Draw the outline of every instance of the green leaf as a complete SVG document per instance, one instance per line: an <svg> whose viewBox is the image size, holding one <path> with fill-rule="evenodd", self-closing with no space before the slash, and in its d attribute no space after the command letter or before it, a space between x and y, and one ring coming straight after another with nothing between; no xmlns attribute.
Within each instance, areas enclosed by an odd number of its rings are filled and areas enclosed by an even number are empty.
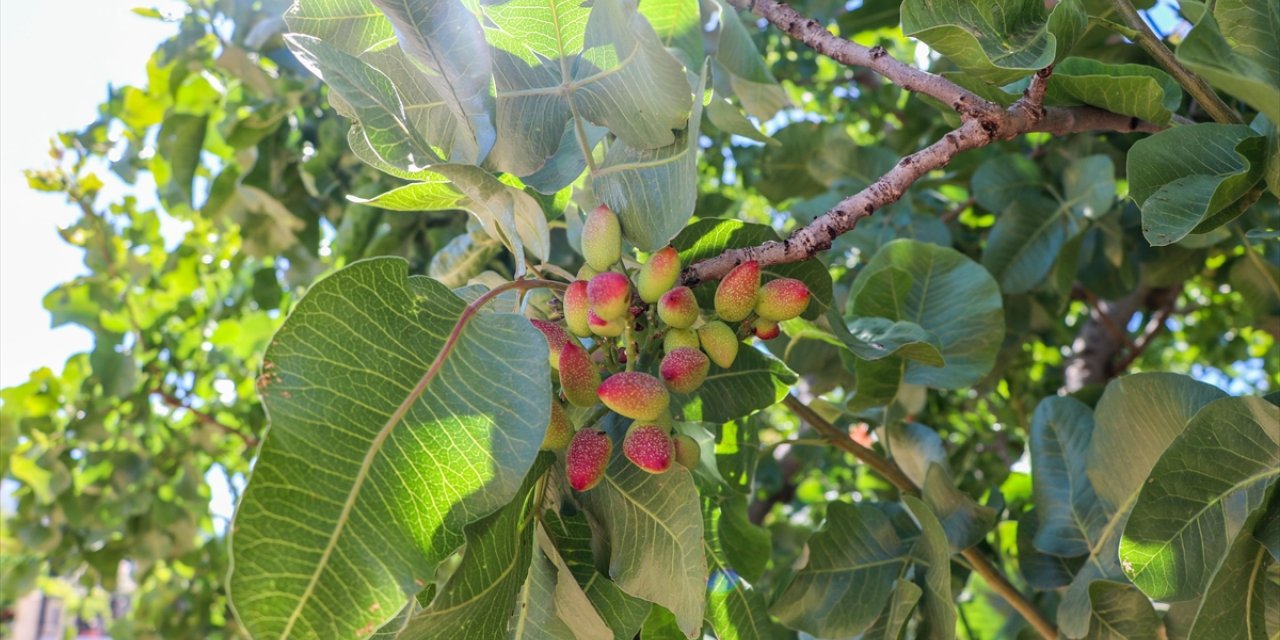
<svg viewBox="0 0 1280 640"><path fill-rule="evenodd" d="M538 457L514 499L496 512L466 527L466 547L460 564L427 607L412 617L399 637L410 640L445 637L463 639L481 639L497 637L507 630L509 617L528 613L526 608L512 609L517 603L517 596L541 570L529 567L534 555L534 520L531 516L537 508L535 486L554 458L551 454L543 453Z"/></svg>
<svg viewBox="0 0 1280 640"><path fill-rule="evenodd" d="M447 244L432 255L428 268L428 275L451 289L463 286L472 278L480 274L486 265L502 250L498 242L479 233L467 233L455 237Z"/></svg>
<svg viewBox="0 0 1280 640"><path fill-rule="evenodd" d="M1078 34L1083 32L1087 18L1082 7L1075 0L1059 3L1048 16L1044 4L1035 0L995 0L977 3L960 0L905 0L901 10L903 35L918 38L948 58L963 70L992 84L1004 85L1045 67L1066 54Z"/></svg>
<svg viewBox="0 0 1280 640"><path fill-rule="evenodd" d="M1262 151L1266 140L1247 126L1206 123L1169 129L1142 139L1133 145L1127 159L1127 173L1130 184L1130 195L1141 208L1144 237L1154 246L1164 246L1176 242L1192 232L1201 233L1211 230L1224 223L1212 218L1244 195L1262 177Z"/></svg>
<svg viewBox="0 0 1280 640"><path fill-rule="evenodd" d="M763 133L734 105L716 93L711 99L706 108L707 117L715 127L726 133L742 136L749 139L775 146L782 144L775 139Z"/></svg>
<svg viewBox="0 0 1280 640"><path fill-rule="evenodd" d="M508 183L509 176L501 179L478 167L452 164L434 166L433 170L448 178L454 186L468 198L460 205L476 216L490 236L503 242L515 259L518 271L523 271L525 249L541 260L547 259L550 249L549 228L542 208L535 199L522 189Z"/></svg>
<svg viewBox="0 0 1280 640"><path fill-rule="evenodd" d="M434 89L467 137L465 145L455 144L450 161L466 164L478 164L486 158L495 141L494 100L489 90L493 75L493 64L480 21L460 0L434 0L430 2L417 2L413 0L371 0L391 21L401 48L414 62L433 73L423 73L418 78Z"/></svg>
<svg viewBox="0 0 1280 640"><path fill-rule="evenodd" d="M1067 204L1076 215L1091 219L1097 219L1107 214L1116 200L1116 169L1109 156L1098 154L1074 160L1062 172L1062 188Z"/></svg>
<svg viewBox="0 0 1280 640"><path fill-rule="evenodd" d="M1151 604L1142 593L1130 585L1108 581L1098 581L1089 586L1089 596L1092 608L1089 631L1086 640L1156 640L1160 627L1160 622Z"/></svg>
<svg viewBox="0 0 1280 640"><path fill-rule="evenodd" d="M701 14L698 0L646 0L639 3L639 11L649 21L661 43L669 49L674 49L682 54L683 62L687 68L697 68L705 55L703 40Z"/></svg>
<svg viewBox="0 0 1280 640"><path fill-rule="evenodd" d="M1273 567L1275 561L1256 537L1246 530L1240 532L1219 565L1200 602L1189 638L1221 637L1248 640L1263 640L1268 638L1268 613L1275 610L1280 599L1280 583L1275 579Z"/></svg>
<svg viewBox="0 0 1280 640"><path fill-rule="evenodd" d="M160 189L160 199L167 207L192 206L192 184L199 164L208 122L208 116L173 113L166 117L156 139L156 154L153 160L153 171ZM167 175L162 176L155 166L156 162L164 162Z"/></svg>
<svg viewBox="0 0 1280 640"><path fill-rule="evenodd" d="M681 263L687 266L704 259L717 256L727 250L758 245L766 242L779 240L775 231L767 225L746 222L730 219L703 219L694 222L683 229L670 243L678 251ZM802 317L814 320L832 306L833 290L831 278L827 268L819 259L814 258L800 262L762 266L762 281L784 277L796 279L805 283L811 294L811 303ZM711 309L717 283L712 282L695 285L694 290L702 307Z"/></svg>
<svg viewBox="0 0 1280 640"><path fill-rule="evenodd" d="M617 214L622 225L623 235L641 250L654 251L664 246L683 229L693 213L697 199L698 183L697 161L699 129L701 123L702 103L701 98L695 102L687 129L679 133L672 144L657 148L635 147L620 139L611 144L603 162L592 174L592 187L597 197ZM705 70L700 87L705 85Z"/></svg>
<svg viewBox="0 0 1280 640"><path fill-rule="evenodd" d="M581 500L604 531L610 550L609 575L624 592L663 606L675 614L680 629L691 639L700 631L705 605L707 566L704 554L703 526L697 493L690 474L677 471L655 475L644 471L619 454L612 459L604 478L597 487L581 495Z"/></svg>
<svg viewBox="0 0 1280 640"><path fill-rule="evenodd" d="M1081 231L1080 224L1069 203L1058 203L1042 196L1017 200L1000 214L988 238L988 243L982 257L983 264L1000 283L1005 293L1020 294L1032 290L1047 277L1064 245Z"/></svg>
<svg viewBox="0 0 1280 640"><path fill-rule="evenodd" d="M464 198L443 176L435 176L433 180L417 182L399 187L369 199L348 195L347 199L352 202L395 211L444 211L458 209Z"/></svg>
<svg viewBox="0 0 1280 640"><path fill-rule="evenodd" d="M734 494L719 503L719 508L715 532L723 555L728 565L732 567L746 580L753 583L759 581L763 575L772 551L770 530L751 523L748 517L746 496Z"/></svg>
<svg viewBox="0 0 1280 640"><path fill-rule="evenodd" d="M1029 159L1019 154L1000 154L991 158L978 167L971 180L971 190L977 203L990 212L999 214L1016 202L1031 198L1042 197L1044 193L1043 182L1039 167Z"/></svg>
<svg viewBox="0 0 1280 640"><path fill-rule="evenodd" d="M692 394L674 396L673 405L680 408L680 418L686 421L700 421L718 424L743 417L780 402L797 380L797 376L782 361L742 343L732 365L727 370L714 366L701 386Z"/></svg>
<svg viewBox="0 0 1280 640"><path fill-rule="evenodd" d="M719 29L715 60L727 73L732 95L739 99L747 113L763 122L769 120L781 109L789 104L785 91L777 82L757 48L737 12L722 0L716 0L719 11Z"/></svg>
<svg viewBox="0 0 1280 640"><path fill-rule="evenodd" d="M286 41L300 61L325 81L341 100L339 111L360 123L359 134L365 145L377 158L394 167L409 171L419 169L439 160L439 156L422 138L419 132L410 122L395 86L384 73L365 62L340 50L317 38L297 33L287 35Z"/></svg>
<svg viewBox="0 0 1280 640"><path fill-rule="evenodd" d="M465 305L445 287L425 277L408 278L408 264L398 258L360 261L316 283L291 313L265 353L259 388L271 426L236 514L232 537L231 603L248 631L258 638L303 635L365 636L391 617L434 576L436 564L463 543L463 527L511 501L533 461L550 415L550 387L546 343L524 317L503 312L473 315L449 347L445 338L460 320Z"/></svg>
<svg viewBox="0 0 1280 640"><path fill-rule="evenodd" d="M710 573L707 583L707 599L706 619L720 640L786 639L790 634L770 619L764 598L730 562L724 544L723 524L726 519L722 506L704 499L705 552ZM745 520L745 500L739 497L741 519ZM770 550L766 536L763 559L767 560Z"/></svg>
<svg viewBox="0 0 1280 640"><path fill-rule="evenodd" d="M937 388L962 388L973 385L990 371L1004 335L1003 301L998 286L987 271L954 249L903 239L886 244L862 270L851 286L849 312L856 317L876 317L913 322L937 337L945 366L935 367L917 362L907 362L903 380L908 383ZM876 284L875 275L885 268L897 268L911 275L912 287L904 293Z"/></svg>
<svg viewBox="0 0 1280 640"><path fill-rule="evenodd" d="M866 360L877 360L891 356L896 356L940 367L944 365L938 338L914 323L905 321L895 321L884 318L856 318L846 324L837 317L830 317L833 334L857 357ZM881 270L876 276L888 278L907 284L902 290L909 288L910 276L903 271L895 268Z"/></svg>
<svg viewBox="0 0 1280 640"><path fill-rule="evenodd" d="M915 584L903 579L897 579L895 583L894 589L888 602L873 626L865 632L861 637L866 640L898 640L902 637L903 631L922 594L921 588Z"/></svg>
<svg viewBox="0 0 1280 640"><path fill-rule="evenodd" d="M921 485L921 494L941 522L953 553L958 553L981 542L998 521L998 513L992 508L979 504L970 496L956 487L948 469L940 464L933 464L929 468Z"/></svg>
<svg viewBox="0 0 1280 640"><path fill-rule="evenodd" d="M1242 100L1267 116L1272 123L1280 122L1280 7L1270 0L1216 0L1211 13L1205 15L1178 45L1177 58L1217 87Z"/></svg>
<svg viewBox="0 0 1280 640"><path fill-rule="evenodd" d="M1262 398L1223 398L1207 405L1197 413L1159 459L1145 483L1131 513L1120 544L1120 553L1127 576L1151 598L1167 601L1188 600L1203 592L1218 563L1225 555L1237 532L1227 512L1233 496L1251 503L1259 501L1280 474L1280 412Z"/></svg>
<svg viewBox="0 0 1280 640"><path fill-rule="evenodd" d="M1070 57L1060 62L1055 68L1047 91L1046 100L1051 103L1072 105L1081 104L1093 106L1116 113L1135 117L1160 125L1167 125L1181 104L1182 92L1176 81L1164 71L1150 66L1135 64L1110 64L1086 58Z"/></svg>
<svg viewBox="0 0 1280 640"><path fill-rule="evenodd" d="M1034 498L1040 521L1033 545L1039 551L1063 557L1088 555L1096 542L1094 538L1104 526L1107 515L1102 509L1085 469L1094 423L1093 410L1073 397L1050 397L1041 401L1034 412L1030 432L1030 445L1033 473L1032 477Z"/></svg>
<svg viewBox="0 0 1280 640"><path fill-rule="evenodd" d="M583 513L568 517L544 511L543 521L559 553L598 613L613 631L615 640L633 640L653 607L649 602L626 594L612 581L596 569L592 547L592 530Z"/></svg>
<svg viewBox="0 0 1280 640"><path fill-rule="evenodd" d="M1034 541L1038 536L1040 516L1036 507L1023 513L1018 519L1016 540L1018 568L1021 574L1031 588L1038 590L1053 590L1068 586L1086 558L1082 556L1064 558L1042 552L1036 548Z"/></svg>
<svg viewBox="0 0 1280 640"><path fill-rule="evenodd" d="M511 0L479 6L486 20L486 34L494 50L499 139L494 158L499 168L522 175L538 170L560 145L566 121L589 122L608 128L630 147L643 150L672 146L677 140L673 132L687 128L693 97L681 65L668 53L645 17L639 14L632 3L609 0L586 6L574 0Z"/></svg>
<svg viewBox="0 0 1280 640"><path fill-rule="evenodd" d="M922 609L927 625L927 633L920 636L932 640L952 640L955 636L957 614L951 588L951 552L946 534L940 522L928 505L918 498L905 494L902 499L920 527L922 533L913 550L917 563L925 564L924 579L926 587Z"/></svg>
<svg viewBox="0 0 1280 640"><path fill-rule="evenodd" d="M863 32L896 27L900 21L900 8L902 4L900 0L864 0L860 6L853 10L841 14L837 21L840 29L840 33L846 37L851 37Z"/></svg>
<svg viewBox="0 0 1280 640"><path fill-rule="evenodd" d="M292 31L313 36L350 55L357 56L381 43L385 44L396 38L393 26L381 12L368 0L304 0L292 4L285 14L288 26Z"/></svg>
<svg viewBox="0 0 1280 640"><path fill-rule="evenodd" d="M511 640L539 639L588 640L606 640L615 636L594 607L559 554L544 528L539 522L536 534L537 548L534 552L528 577L515 604L515 611L509 622L506 637Z"/></svg>
<svg viewBox="0 0 1280 640"><path fill-rule="evenodd" d="M909 547L898 535L887 516L872 505L831 502L828 507L826 526L810 538L808 561L772 605L770 611L789 627L820 637L847 637L864 631L871 627L894 591L896 581L905 568Z"/></svg>

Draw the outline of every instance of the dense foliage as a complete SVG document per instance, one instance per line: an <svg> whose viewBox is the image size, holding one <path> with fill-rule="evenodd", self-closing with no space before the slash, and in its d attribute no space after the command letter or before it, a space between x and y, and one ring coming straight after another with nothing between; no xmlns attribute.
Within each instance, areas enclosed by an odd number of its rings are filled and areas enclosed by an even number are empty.
<svg viewBox="0 0 1280 640"><path fill-rule="evenodd" d="M44 301L54 321L92 330L95 347L2 392L0 473L18 487L0 539L1 607L35 587L63 596L74 612L98 616L126 573L136 589L113 637L714 638L867 637L1271 638L1280 632L1280 412L1280 366L1280 7L1267 0L1182 1L1172 35L1152 34L1128 1L803 0L788 6L769 0L504 0L196 0L147 63L147 86L113 87L94 124L54 140L54 165L29 171L31 187L63 196L84 213L62 236L84 251L86 275L56 287ZM100 196L105 181L121 180L136 194L110 203ZM210 509L228 495L238 504L233 524Z"/></svg>

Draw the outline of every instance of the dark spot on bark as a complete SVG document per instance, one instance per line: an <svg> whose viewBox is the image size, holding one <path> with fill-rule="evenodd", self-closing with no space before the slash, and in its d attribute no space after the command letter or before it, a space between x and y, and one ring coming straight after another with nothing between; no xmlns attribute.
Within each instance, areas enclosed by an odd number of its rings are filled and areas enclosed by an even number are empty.
<svg viewBox="0 0 1280 640"><path fill-rule="evenodd" d="M864 213L867 215L871 215L875 210L875 206L869 203L864 206Z"/></svg>
<svg viewBox="0 0 1280 640"><path fill-rule="evenodd" d="M811 28L815 28L819 26L819 24L817 20L811 19L807 21L807 26Z"/></svg>
<svg viewBox="0 0 1280 640"><path fill-rule="evenodd" d="M1132 117L1129 124L1129 130L1135 130L1138 126L1140 122L1140 119L1136 117Z"/></svg>
<svg viewBox="0 0 1280 640"><path fill-rule="evenodd" d="M914 160L913 156L909 155L901 159L899 164L904 167L908 167L912 164Z"/></svg>
<svg viewBox="0 0 1280 640"><path fill-rule="evenodd" d="M870 50L870 53L873 60L878 59L888 54L887 53L886 49L882 46L877 45Z"/></svg>
<svg viewBox="0 0 1280 640"><path fill-rule="evenodd" d="M997 123L991 120L981 120L981 126L984 131L986 131L989 136L993 136L997 132L999 127Z"/></svg>

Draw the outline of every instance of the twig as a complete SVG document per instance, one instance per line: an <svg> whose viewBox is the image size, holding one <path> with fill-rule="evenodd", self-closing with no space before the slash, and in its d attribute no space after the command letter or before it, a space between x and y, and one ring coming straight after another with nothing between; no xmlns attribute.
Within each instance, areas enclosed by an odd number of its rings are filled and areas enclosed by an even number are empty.
<svg viewBox="0 0 1280 640"><path fill-rule="evenodd" d="M1165 328L1165 324L1172 312L1181 291L1181 286L1168 293L1167 299L1154 313L1137 340L1131 343L1124 358L1115 364L1112 369L1117 375L1125 371L1148 347L1156 336Z"/></svg>
<svg viewBox="0 0 1280 640"><path fill-rule="evenodd" d="M1098 319L1110 335L1119 343L1132 350L1134 345L1127 333L1117 325L1109 313L1100 306L1101 302L1093 292L1081 286L1077 286L1073 291L1082 299L1086 301L1091 310L1092 315Z"/></svg>
<svg viewBox="0 0 1280 640"><path fill-rule="evenodd" d="M1174 55L1154 33L1129 0L1115 0L1114 5L1130 27L1136 31L1136 42L1154 58L1205 110L1216 122L1231 124L1242 122L1239 115L1221 99L1207 82L1181 64Z"/></svg>
<svg viewBox="0 0 1280 640"><path fill-rule="evenodd" d="M154 389L149 393L156 396L166 405L172 408L186 410L201 423L218 429L229 435L235 436L242 440L247 448L254 449L259 443L259 439L252 435L222 422L205 412L195 409L176 396L161 389Z"/></svg>
<svg viewBox="0 0 1280 640"><path fill-rule="evenodd" d="M918 495L920 490L895 463L872 450L857 443L792 394L783 399L785 405L830 440L833 445L849 453L876 471L903 492ZM978 575L982 576L990 588L1003 598L1046 640L1056 640L1058 633L1053 624L1014 586L988 558L980 553L975 546L962 551L961 555Z"/></svg>

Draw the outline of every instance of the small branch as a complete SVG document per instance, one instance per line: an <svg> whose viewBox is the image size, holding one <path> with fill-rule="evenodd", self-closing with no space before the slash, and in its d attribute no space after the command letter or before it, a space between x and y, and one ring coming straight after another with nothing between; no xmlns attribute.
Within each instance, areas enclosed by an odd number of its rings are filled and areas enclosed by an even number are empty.
<svg viewBox="0 0 1280 640"><path fill-rule="evenodd" d="M1134 346L1126 331L1120 328L1108 312L1101 308L1101 302L1094 293L1081 286L1077 286L1074 292L1090 306L1092 316L1098 320L1115 341L1130 349Z"/></svg>
<svg viewBox="0 0 1280 640"><path fill-rule="evenodd" d="M1114 4L1125 21L1136 33L1136 42L1154 58L1206 111L1217 122L1230 124L1242 122L1239 115L1218 96L1212 87L1199 76L1188 69L1177 60L1174 54L1154 33L1129 0L1115 0Z"/></svg>
<svg viewBox="0 0 1280 640"><path fill-rule="evenodd" d="M902 492L919 495L920 491L913 481L892 461L874 451L855 442L846 434L823 418L794 395L788 395L783 402L789 409L823 435L835 446L854 456L888 480ZM976 546L962 551L961 555L987 583L989 587L1009 603L1045 640L1056 640L1058 633L1054 626L1000 571L988 558L977 551Z"/></svg>
<svg viewBox="0 0 1280 640"><path fill-rule="evenodd" d="M1165 300L1154 313L1137 340L1132 343L1125 356L1111 368L1117 375L1124 372L1146 350L1153 340L1165 327L1166 322L1173 311L1181 291L1181 286L1167 292Z"/></svg>
<svg viewBox="0 0 1280 640"><path fill-rule="evenodd" d="M868 68L887 78L907 91L918 92L936 99L952 108L964 118L996 118L1002 111L999 105L992 103L940 76L908 65L890 56L883 47L867 47L834 35L816 20L807 18L792 8L775 0L727 0L736 8L750 11L764 18L791 37L802 42L816 51L846 65Z"/></svg>
<svg viewBox="0 0 1280 640"><path fill-rule="evenodd" d="M161 389L154 389L149 393L158 397L163 403L171 408L185 410L195 417L198 422L215 428L229 435L237 437L243 441L247 448L254 449L259 443L258 438L237 428L229 426L206 413L192 407L176 396Z"/></svg>

